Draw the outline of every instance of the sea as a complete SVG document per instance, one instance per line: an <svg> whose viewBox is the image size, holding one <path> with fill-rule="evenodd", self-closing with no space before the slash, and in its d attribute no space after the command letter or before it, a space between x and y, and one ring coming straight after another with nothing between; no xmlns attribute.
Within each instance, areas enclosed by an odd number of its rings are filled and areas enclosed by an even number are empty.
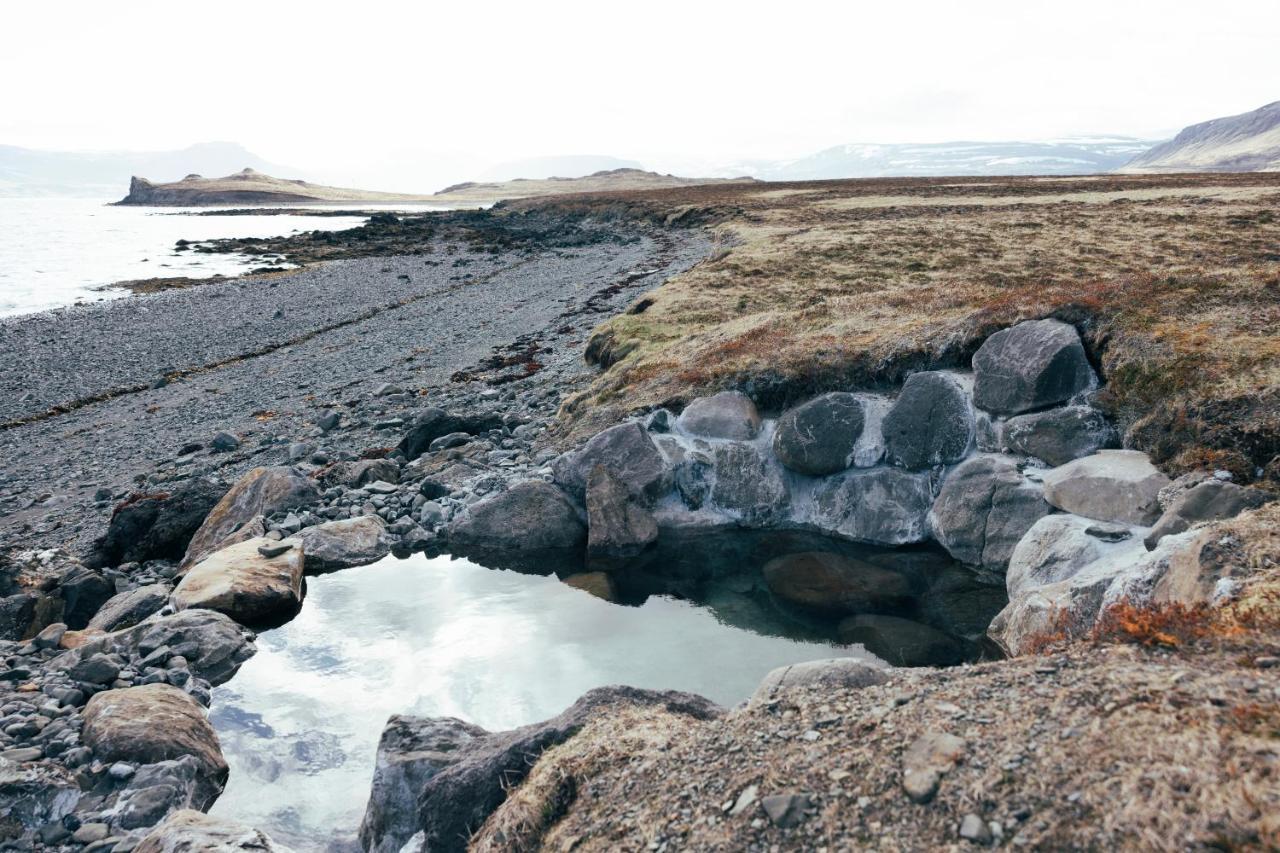
<svg viewBox="0 0 1280 853"><path fill-rule="evenodd" d="M130 291L111 286L122 281L168 277L204 278L242 274L265 264L262 258L236 254L208 254L174 249L178 240L195 242L234 237L271 237L315 230L342 230L363 224L364 216L319 216L268 213L225 216L194 215L219 208L159 208L111 206L106 199L42 198L0 198L0 318L127 296ZM438 206L359 205L360 210L440 210ZM270 266L288 267L287 259Z"/></svg>

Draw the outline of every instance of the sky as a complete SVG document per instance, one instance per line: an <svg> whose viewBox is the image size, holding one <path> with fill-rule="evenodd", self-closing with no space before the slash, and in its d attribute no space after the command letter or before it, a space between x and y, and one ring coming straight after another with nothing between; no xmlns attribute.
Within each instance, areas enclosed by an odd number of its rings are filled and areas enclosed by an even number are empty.
<svg viewBox="0 0 1280 853"><path fill-rule="evenodd" d="M522 157L598 153L686 171L705 165L802 156L840 143L1059 138L1066 135L1119 134L1157 138L1197 121L1250 110L1280 97L1280 2L1079 1L1074 3L892 0L877 2L585 2L438 2L238 0L109 3L49 0L41 3L4 3L5 42L0 67L0 144L57 149L167 149L210 140L237 141L268 160L350 177L403 162L430 162L453 175Z"/></svg>

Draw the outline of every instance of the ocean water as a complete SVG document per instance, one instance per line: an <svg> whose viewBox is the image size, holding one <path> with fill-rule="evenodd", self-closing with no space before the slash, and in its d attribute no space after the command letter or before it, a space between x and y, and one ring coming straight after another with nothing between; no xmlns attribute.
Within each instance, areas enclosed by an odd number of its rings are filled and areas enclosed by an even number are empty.
<svg viewBox="0 0 1280 853"><path fill-rule="evenodd" d="M262 258L241 255L175 252L176 240L200 241L220 238L281 236L303 231L348 229L364 223L364 217L280 215L194 216L185 208L112 207L103 199L31 198L0 198L0 317L129 295L122 289L100 290L103 286L126 280L183 276L195 278L240 274L265 264ZM360 205L361 210L384 206ZM424 206L411 209L441 209Z"/></svg>

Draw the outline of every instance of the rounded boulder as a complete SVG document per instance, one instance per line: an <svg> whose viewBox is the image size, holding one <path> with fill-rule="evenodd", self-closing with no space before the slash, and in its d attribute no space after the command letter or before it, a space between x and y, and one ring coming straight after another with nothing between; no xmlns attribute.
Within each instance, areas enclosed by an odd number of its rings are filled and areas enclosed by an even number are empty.
<svg viewBox="0 0 1280 853"><path fill-rule="evenodd" d="M853 393L833 392L818 397L785 412L779 420L773 439L773 452L784 466L794 471L812 476L824 476L844 470L853 465L855 450L864 430L866 419L862 403Z"/></svg>

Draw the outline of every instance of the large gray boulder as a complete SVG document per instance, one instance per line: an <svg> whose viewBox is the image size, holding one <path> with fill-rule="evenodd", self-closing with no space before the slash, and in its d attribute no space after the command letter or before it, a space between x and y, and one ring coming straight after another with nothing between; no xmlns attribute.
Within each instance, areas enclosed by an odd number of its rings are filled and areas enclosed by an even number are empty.
<svg viewBox="0 0 1280 853"><path fill-rule="evenodd" d="M1043 497L1041 488L1024 477L1013 459L1004 456L978 455L965 461L949 472L929 515L929 523L935 538L956 559L969 564L1003 570L1019 540L1040 519L1053 511Z"/></svg>
<svg viewBox="0 0 1280 853"><path fill-rule="evenodd" d="M752 706L770 702L778 698L786 691L798 688L820 688L831 692L877 686L889 682L890 674L884 667L858 658L848 657L808 661L776 668L764 677L749 701Z"/></svg>
<svg viewBox="0 0 1280 853"><path fill-rule="evenodd" d="M785 515L790 503L789 488L779 465L758 451L753 445L742 442L717 443L712 452L714 461L714 480L709 499L717 507L737 516L748 525L766 524Z"/></svg>
<svg viewBox="0 0 1280 853"><path fill-rule="evenodd" d="M305 558L304 571L310 575L370 564L385 557L391 552L392 540L381 517L371 515L328 522L305 528L290 539L300 540Z"/></svg>
<svg viewBox="0 0 1280 853"><path fill-rule="evenodd" d="M133 849L135 853L290 853L289 848L275 843L263 832L220 817L214 817L192 809L173 812L162 822L153 828Z"/></svg>
<svg viewBox="0 0 1280 853"><path fill-rule="evenodd" d="M217 735L206 718L204 708L185 692L168 684L158 683L123 689L108 690L94 695L85 708L82 735L85 745L91 748L96 759L105 763L122 762L141 765L192 756L201 765L196 787L196 807L203 809L211 805L221 792L228 776L228 765L223 757Z"/></svg>
<svg viewBox="0 0 1280 853"><path fill-rule="evenodd" d="M439 438L454 433L479 434L504 427L501 415L494 413L480 413L466 414L450 413L435 406L422 411L415 419L397 447L407 460L413 461L428 450L432 442Z"/></svg>
<svg viewBox="0 0 1280 853"><path fill-rule="evenodd" d="M253 633L225 615L211 610L187 610L141 623L135 627L84 639L78 647L57 658L57 666L67 669L95 654L119 654L127 658L143 657L160 648L183 648L190 672L216 686L230 679L244 662L256 653Z"/></svg>
<svg viewBox="0 0 1280 853"><path fill-rule="evenodd" d="M183 566L190 566L224 546L250 537L237 534L258 516L268 516L279 511L306 506L319 500L320 492L312 481L288 466L255 468L244 475L215 505L192 538L183 560Z"/></svg>
<svg viewBox="0 0 1280 853"><path fill-rule="evenodd" d="M1089 406L1077 405L1013 417L1004 424L1002 438L1010 451L1039 459L1054 467L1112 446L1116 439L1115 431L1100 411Z"/></svg>
<svg viewBox="0 0 1280 853"><path fill-rule="evenodd" d="M695 399L684 409L677 421L679 427L688 434L711 438L745 441L755 438L761 427L761 418L754 403L741 392L728 391Z"/></svg>
<svg viewBox="0 0 1280 853"><path fill-rule="evenodd" d="M1062 402L1094 386L1096 380L1077 332L1071 325L1052 319L1021 322L991 335L973 356L974 402L980 408L1001 414L1016 414Z"/></svg>
<svg viewBox="0 0 1280 853"><path fill-rule="evenodd" d="M171 812L195 807L203 799L200 791L202 768L200 761L190 754L181 757L139 766L120 791L110 812L113 822L122 829L129 830L153 826Z"/></svg>
<svg viewBox="0 0 1280 853"><path fill-rule="evenodd" d="M160 583L140 587L118 594L105 603L88 623L86 631L114 631L132 627L163 608L168 602L171 590L168 585Z"/></svg>
<svg viewBox="0 0 1280 853"><path fill-rule="evenodd" d="M1145 453L1129 450L1103 450L1090 456L1075 460L1043 473L1045 500L1058 509L1098 520L1145 526L1153 524L1161 514L1158 499L1159 492L1170 483L1169 478L1156 469Z"/></svg>
<svg viewBox="0 0 1280 853"><path fill-rule="evenodd" d="M1011 600L1029 591L1068 579L1080 573L1085 567L1105 560L1119 564L1139 555L1138 539L1136 535L1141 529L1099 523L1083 517L1069 514L1053 514L1043 518L1034 524L1017 544L1011 555L1005 577L1007 592Z"/></svg>
<svg viewBox="0 0 1280 853"><path fill-rule="evenodd" d="M295 615L301 606L303 595L304 555L301 545L297 540L278 542L265 538L254 538L228 546L209 555L190 568L173 591L170 600L175 610L208 609L220 612L242 624L250 626L270 626L279 624Z"/></svg>
<svg viewBox="0 0 1280 853"><path fill-rule="evenodd" d="M1214 479L1209 479L1176 496L1158 519L1145 539L1147 549L1154 549L1161 539L1166 536L1180 533L1200 522L1232 518L1244 511L1257 508L1274 499L1274 495Z"/></svg>
<svg viewBox="0 0 1280 853"><path fill-rule="evenodd" d="M0 826L6 839L60 821L75 809L82 795L80 784L72 771L52 762L13 762L0 757Z"/></svg>
<svg viewBox="0 0 1280 853"><path fill-rule="evenodd" d="M869 651L893 666L911 667L928 666L950 666L960 663L964 658L964 647L958 640L937 629L922 623L896 616L881 614L859 614L841 621L836 631L841 643L861 644Z"/></svg>
<svg viewBox="0 0 1280 853"><path fill-rule="evenodd" d="M882 423L887 459L890 463L913 470L953 463L964 457L973 439L975 422L967 391L954 376L945 372L929 371L913 374L907 381Z"/></svg>
<svg viewBox="0 0 1280 853"><path fill-rule="evenodd" d="M423 718L395 715L388 720L378 744L371 792L359 833L361 845L367 853L398 853L418 829L417 798L424 785L441 770L459 761L470 742L490 734L482 728L455 718Z"/></svg>
<svg viewBox="0 0 1280 853"><path fill-rule="evenodd" d="M824 476L844 470L854 464L856 450L866 422L863 403L856 395L844 392L835 392L822 395L787 411L778 420L772 443L774 454L785 467L809 476Z"/></svg>
<svg viewBox="0 0 1280 853"><path fill-rule="evenodd" d="M227 491L226 483L212 478L200 477L181 483L170 492L135 494L114 509L105 534L93 544L93 552L86 562L93 567L114 566L127 562L141 562L160 559L177 561L183 557L191 540L208 515Z"/></svg>
<svg viewBox="0 0 1280 853"><path fill-rule="evenodd" d="M924 541L929 535L927 516L934 499L928 473L911 473L898 468L885 468L851 471L833 477L819 485L815 493L811 522L822 531L856 540L885 545L900 545Z"/></svg>
<svg viewBox="0 0 1280 853"><path fill-rule="evenodd" d="M657 540L658 528L653 515L628 494L627 488L602 465L597 465L589 475L586 493L586 507L588 522L588 555L592 557L625 559L635 556Z"/></svg>
<svg viewBox="0 0 1280 853"><path fill-rule="evenodd" d="M448 530L449 543L459 547L479 550L544 550L569 549L581 546L586 537L586 530L574 506L562 491L554 485L540 480L530 480L517 483L507 490L491 496L469 507L452 521Z"/></svg>
<svg viewBox="0 0 1280 853"><path fill-rule="evenodd" d="M596 465L602 465L625 486L631 494L650 502L669 492L672 485L672 473L665 459L647 432L637 422L627 422L605 430L595 436L579 451L562 455L553 462L553 471L556 482L571 495L580 500L585 500L586 481L591 471Z"/></svg>
<svg viewBox="0 0 1280 853"><path fill-rule="evenodd" d="M838 614L848 614L905 606L912 598L911 584L903 574L851 557L829 552L804 552L775 558L764 565L762 572L765 582L776 597L807 608Z"/></svg>

